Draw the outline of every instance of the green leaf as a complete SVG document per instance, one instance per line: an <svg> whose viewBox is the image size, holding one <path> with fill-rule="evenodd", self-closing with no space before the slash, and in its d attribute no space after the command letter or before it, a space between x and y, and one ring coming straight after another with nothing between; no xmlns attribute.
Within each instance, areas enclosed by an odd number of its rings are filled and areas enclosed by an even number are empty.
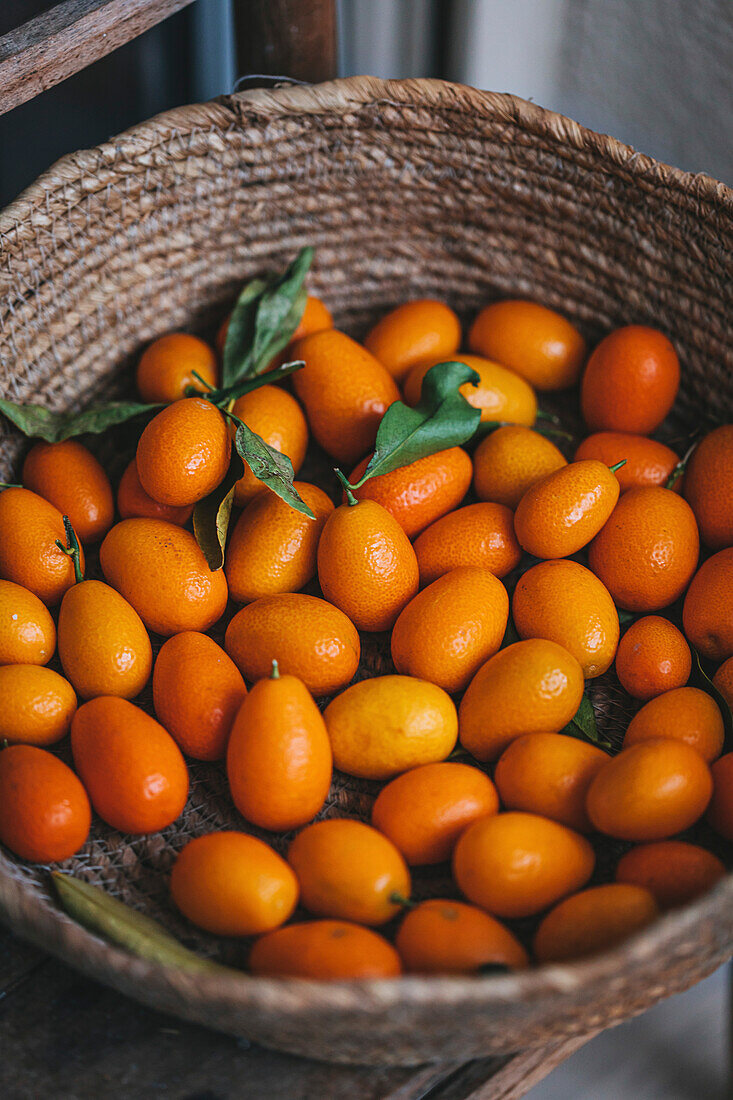
<svg viewBox="0 0 733 1100"><path fill-rule="evenodd" d="M138 956L165 965L196 971L212 971L221 972L226 969L211 961L200 957L186 948L154 920L134 910L97 887L60 872L52 872L52 881L62 906L68 914L89 930L107 938Z"/></svg>
<svg viewBox="0 0 733 1100"><path fill-rule="evenodd" d="M240 455L233 448L228 472L217 488L205 498L196 504L193 514L193 528L195 537L211 571L217 571L223 567L226 542L233 504L236 483L243 476L244 466Z"/></svg>
<svg viewBox="0 0 733 1100"><path fill-rule="evenodd" d="M236 451L258 479L292 507L310 518L315 519L313 512L299 496L293 485L294 471L290 458L269 445L241 421L237 421L235 440Z"/></svg>
<svg viewBox="0 0 733 1100"><path fill-rule="evenodd" d="M307 298L304 281L313 259L313 248L305 247L280 277L267 279L257 278L247 284L240 295L230 318L223 355L222 384L228 388L241 379L261 374L273 359L289 342L303 315Z"/></svg>
<svg viewBox="0 0 733 1100"><path fill-rule="evenodd" d="M305 361L297 360L282 365L255 378L244 379L224 389L213 391L206 398L221 408L236 399L263 386L273 384L287 377L305 366ZM198 396L202 396L199 392Z"/></svg>
<svg viewBox="0 0 733 1100"><path fill-rule="evenodd" d="M387 473L434 453L464 443L475 433L481 418L480 410L473 408L459 391L460 386L468 382L477 385L480 380L479 375L465 364L453 360L435 365L424 375L420 401L413 409L397 400L386 411L379 426L374 453L363 476L353 488L357 488L370 478Z"/></svg>
<svg viewBox="0 0 733 1100"><path fill-rule="evenodd" d="M148 412L156 411L164 406L158 404L145 404L133 402L113 402L81 411L55 412L38 405L23 405L0 398L0 410L24 435L54 443L83 434L98 434L113 426Z"/></svg>
<svg viewBox="0 0 733 1100"><path fill-rule="evenodd" d="M560 732L565 735L588 741L601 748L608 749L612 748L611 744L600 737L592 704L588 696L584 694L577 712L569 724Z"/></svg>
<svg viewBox="0 0 733 1100"><path fill-rule="evenodd" d="M726 749L733 747L733 715L729 703L710 678L704 668L698 651L691 647L693 659L693 666L690 684L698 687L712 696L720 709L724 724L725 740Z"/></svg>

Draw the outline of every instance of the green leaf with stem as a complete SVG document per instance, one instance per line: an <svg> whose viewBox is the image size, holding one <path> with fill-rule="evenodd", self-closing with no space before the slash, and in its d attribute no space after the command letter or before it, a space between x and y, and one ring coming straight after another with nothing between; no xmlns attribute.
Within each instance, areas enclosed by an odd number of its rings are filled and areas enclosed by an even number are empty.
<svg viewBox="0 0 733 1100"><path fill-rule="evenodd" d="M280 277L265 279L253 279L242 291L232 313L228 327L223 356L222 381L226 388L241 379L262 373L277 354L288 344L303 315L307 298L304 281L313 259L313 248L305 247Z"/></svg>
<svg viewBox="0 0 733 1100"><path fill-rule="evenodd" d="M53 443L84 434L99 434L111 427L144 414L157 411L164 406L158 404L145 404L134 402L113 402L81 411L55 412L38 405L30 404L24 405L0 398L0 410L24 435Z"/></svg>
<svg viewBox="0 0 733 1100"><path fill-rule="evenodd" d="M611 743L601 738L598 732L594 709L589 697L584 694L579 707L575 715L564 729L559 732L565 735L588 741L603 749L612 749Z"/></svg>
<svg viewBox="0 0 733 1100"><path fill-rule="evenodd" d="M236 451L255 476L259 480L294 509L315 520L315 515L299 495L294 487L294 471L290 458L269 445L242 421L231 413L224 410L224 415L236 424L235 443Z"/></svg>
<svg viewBox="0 0 733 1100"><path fill-rule="evenodd" d="M243 476L244 466L240 455L233 449L227 474L220 484L206 497L195 505L193 516L193 529L195 538L205 557L210 570L213 572L223 568L226 542L233 504L236 483Z"/></svg>
<svg viewBox="0 0 733 1100"><path fill-rule="evenodd" d="M78 538L68 516L64 514L63 519L67 542L65 546L60 540L56 540L56 544L59 549L72 560L75 576L75 583L81 583L84 579L83 572L81 566L81 553Z"/></svg>
<svg viewBox="0 0 733 1100"><path fill-rule="evenodd" d="M473 408L460 392L460 387L467 382L477 386L480 381L479 375L465 364L457 361L447 361L431 367L423 378L420 402L413 409L400 401L394 402L385 412L378 429L374 453L362 477L352 488L358 488L370 478L384 474L445 449L462 444L472 437L480 423L481 411Z"/></svg>
<svg viewBox="0 0 733 1100"><path fill-rule="evenodd" d="M62 907L72 918L92 932L108 939L139 957L164 965L197 972L223 972L228 969L210 960L202 958L186 948L157 922L126 905L97 887L55 870L51 875L53 885Z"/></svg>
<svg viewBox="0 0 733 1100"><path fill-rule="evenodd" d="M197 396L203 396L219 407L224 407L234 400L263 386L273 384L285 378L303 368L306 364L301 360L296 360L282 365L254 378L243 379L227 388L212 391L208 394Z"/></svg>

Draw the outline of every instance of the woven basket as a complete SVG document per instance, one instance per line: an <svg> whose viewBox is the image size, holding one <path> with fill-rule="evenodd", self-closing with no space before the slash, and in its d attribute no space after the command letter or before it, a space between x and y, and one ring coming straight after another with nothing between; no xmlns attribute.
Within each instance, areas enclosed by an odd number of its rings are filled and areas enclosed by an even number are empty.
<svg viewBox="0 0 733 1100"><path fill-rule="evenodd" d="M360 78L312 87L257 91L166 113L102 146L64 158L0 215L0 394L66 409L130 387L128 366L150 338L180 326L200 330L221 317L245 277L284 265L304 243L317 247L311 286L333 309L338 325L358 336L380 312L412 295L447 298L465 316L494 297L509 294L533 297L568 314L591 341L624 322L650 323L668 332L683 360L683 385L676 413L686 426L733 415L733 354L728 339L731 276L733 192L707 177L687 175L519 99L431 81L388 82ZM330 1060L405 1064L510 1052L616 1023L700 979L732 954L733 876L693 906L668 916L620 948L589 961L504 976L325 984L254 979L243 973L192 975L140 961L90 934L61 914L49 895L46 870L22 864L0 854L0 914L13 930L87 973L148 1004L279 1049ZM235 822L219 765L195 765L186 816L166 833L132 840L96 823L90 841L68 868L150 913L196 948L237 964L244 948L195 936L167 900L166 871L187 837ZM368 784L341 778L334 785L327 812L366 814L373 796ZM616 684L611 678L594 684L594 699L606 732L618 740L623 721ZM21 441L8 431L0 440L0 477L16 473ZM366 647L363 676L386 666L378 646Z"/></svg>

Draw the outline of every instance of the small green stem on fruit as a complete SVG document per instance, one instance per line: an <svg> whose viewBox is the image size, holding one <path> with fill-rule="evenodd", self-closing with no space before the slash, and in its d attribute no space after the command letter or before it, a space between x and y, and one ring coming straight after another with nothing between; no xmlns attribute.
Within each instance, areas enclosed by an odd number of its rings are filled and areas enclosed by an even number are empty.
<svg viewBox="0 0 733 1100"><path fill-rule="evenodd" d="M0 490L11 488L20 488L24 487L21 484L0 482Z"/></svg>
<svg viewBox="0 0 733 1100"><path fill-rule="evenodd" d="M215 392L215 388L208 383L196 370L192 370L191 373L196 380L204 387L204 393L210 394Z"/></svg>
<svg viewBox="0 0 733 1100"><path fill-rule="evenodd" d="M698 443L697 438L688 449L673 470L666 482L664 487L668 489L673 489L686 470L687 465L692 454Z"/></svg>
<svg viewBox="0 0 733 1100"><path fill-rule="evenodd" d="M393 891L389 896L389 900L391 904L398 905L406 909L411 909L415 908L417 903L410 899L405 897L399 891Z"/></svg>
<svg viewBox="0 0 733 1100"><path fill-rule="evenodd" d="M340 469L335 468L335 472L342 485L347 498L347 502L349 506L353 506L359 503L352 490L352 487L346 477Z"/></svg>
<svg viewBox="0 0 733 1100"><path fill-rule="evenodd" d="M272 668L270 678L276 680L280 678L280 674L278 661L275 659L273 659L272 664Z"/></svg>
<svg viewBox="0 0 733 1100"><path fill-rule="evenodd" d="M540 408L537 409L536 418L539 420L546 420L558 426L561 426L561 420L556 414L546 411Z"/></svg>
<svg viewBox="0 0 733 1100"><path fill-rule="evenodd" d="M609 467L610 472L614 473L625 465L628 460L624 459L613 465Z"/></svg>
<svg viewBox="0 0 733 1100"><path fill-rule="evenodd" d="M63 520L67 541L67 545L64 545L60 540L56 540L56 544L62 552L71 558L74 567L75 577L75 583L81 583L84 579L80 558L80 545L76 534L68 516L64 515Z"/></svg>

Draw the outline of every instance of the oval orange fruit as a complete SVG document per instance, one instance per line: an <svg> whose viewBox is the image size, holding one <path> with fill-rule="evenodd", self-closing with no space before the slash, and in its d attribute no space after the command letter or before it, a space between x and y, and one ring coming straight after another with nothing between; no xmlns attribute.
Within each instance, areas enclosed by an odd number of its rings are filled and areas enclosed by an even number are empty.
<svg viewBox="0 0 733 1100"><path fill-rule="evenodd" d="M178 507L159 503L149 496L142 487L137 472L136 462L134 458L126 468L118 487L117 508L122 519L135 518L143 518L160 519L183 527L190 520L193 510L193 505Z"/></svg>
<svg viewBox="0 0 733 1100"><path fill-rule="evenodd" d="M56 645L56 627L48 610L39 598L23 586L8 580L0 580L0 665L17 664L46 665L53 655Z"/></svg>
<svg viewBox="0 0 733 1100"><path fill-rule="evenodd" d="M714 551L733 546L733 424L726 424L712 431L699 442L688 462L684 476L684 494L696 517L703 542Z"/></svg>
<svg viewBox="0 0 733 1100"><path fill-rule="evenodd" d="M623 688L633 697L645 701L686 684L690 676L692 661L690 649L682 633L669 621L659 616L649 614L633 622L620 640L616 656L616 673Z"/></svg>
<svg viewBox="0 0 733 1100"><path fill-rule="evenodd" d="M420 902L406 914L396 935L395 944L407 972L427 974L480 974L481 968L496 965L516 969L528 966L527 953L514 935L494 918L480 909L459 901L444 899L432 899Z"/></svg>
<svg viewBox="0 0 733 1100"><path fill-rule="evenodd" d="M544 391L563 389L574 384L578 378L587 353L585 341L579 332L567 319L557 312L534 302L523 300L507 300L493 303L485 307L475 319L469 333L469 345L472 350L517 372L537 389Z"/></svg>
<svg viewBox="0 0 733 1100"><path fill-rule="evenodd" d="M499 649L506 630L510 601L502 582L487 569L476 567L463 567L446 573L414 596L397 618L391 636L391 654L397 672L429 681L441 687L450 694L464 690L480 666Z"/></svg>
<svg viewBox="0 0 733 1100"><path fill-rule="evenodd" d="M426 586L452 570L463 567L477 567L487 569L498 578L503 578L517 566L521 558L521 550L515 536L512 511L502 505L487 502L467 505L438 519L416 538L414 548L418 563L421 585Z"/></svg>
<svg viewBox="0 0 733 1100"><path fill-rule="evenodd" d="M215 353L205 342L193 335L179 332L166 334L152 342L143 353L138 364L136 376L137 389L143 402L169 404L185 397L188 386L203 392L206 388L194 373L198 374L208 388L215 388L218 382L218 371Z"/></svg>
<svg viewBox="0 0 733 1100"><path fill-rule="evenodd" d="M296 475L303 463L308 443L308 426L301 407L292 395L277 385L265 385L238 398L232 412L269 445L289 458ZM264 489L264 485L246 465L244 473L235 486L235 503L242 508Z"/></svg>
<svg viewBox="0 0 733 1100"><path fill-rule="evenodd" d="M247 680L253 682L270 675L273 659L278 661L281 673L299 677L314 696L330 695L344 687L353 679L358 667L361 650L359 635L350 620L337 608L323 599L305 594L280 594L260 598L243 608L232 618L225 635L225 648Z"/></svg>
<svg viewBox="0 0 733 1100"><path fill-rule="evenodd" d="M168 639L158 653L153 674L153 700L157 718L185 754L195 759L216 760L224 757L233 723L246 694L246 687L240 672L225 651L205 634L186 630Z"/></svg>
<svg viewBox="0 0 733 1100"><path fill-rule="evenodd" d="M616 871L616 881L644 887L650 891L660 908L664 911L687 904L710 890L727 873L724 864L713 854L700 846L677 840L667 840L638 845L623 855L619 861Z"/></svg>
<svg viewBox="0 0 733 1100"><path fill-rule="evenodd" d="M247 506L233 528L226 551L225 568L230 597L238 603L248 603L261 597L301 590L317 573L317 548L323 528L334 507L328 496L317 486L295 480L294 488L315 515L315 520L295 510L272 491L260 492Z"/></svg>
<svg viewBox="0 0 733 1100"><path fill-rule="evenodd" d="M632 745L661 738L669 738L682 741L696 749L709 764L721 754L724 740L724 727L722 715L715 701L709 694L695 687L682 687L665 692L646 702L630 721L623 743L624 749Z"/></svg>
<svg viewBox="0 0 733 1100"><path fill-rule="evenodd" d="M89 699L99 695L117 695L129 700L140 694L149 678L152 667L152 651L149 637L142 621L133 607L112 587L97 580L85 580L71 588L65 595L61 605L58 627L59 656L66 675L82 699Z"/></svg>
<svg viewBox="0 0 733 1100"><path fill-rule="evenodd" d="M595 459L610 467L623 461L624 465L615 471L622 492L637 486L664 486L678 463L678 455L662 443L644 436L630 433L605 431L592 434L582 441L575 453L574 460Z"/></svg>
<svg viewBox="0 0 733 1100"><path fill-rule="evenodd" d="M62 514L68 515L78 537L84 543L95 543L101 540L112 525L114 518L114 501L110 482L101 465L88 449L75 440L69 439L56 443L37 442L30 450L23 465L22 481L25 487L52 503Z"/></svg>
<svg viewBox="0 0 733 1100"><path fill-rule="evenodd" d="M459 391L472 407L481 409L481 421L487 421L534 426L537 413L537 400L534 391L527 381L517 373L487 359L471 354L457 353L447 358L464 363L478 374L480 379L477 386L470 382L462 384ZM406 404L413 406L419 404L424 376L437 360L412 367L404 383L404 399Z"/></svg>
<svg viewBox="0 0 733 1100"><path fill-rule="evenodd" d="M365 338L364 346L389 372L400 383L415 365L453 359L461 341L461 329L459 320L455 312L443 302L432 299L419 299L406 302L392 310L380 319Z"/></svg>
<svg viewBox="0 0 733 1100"><path fill-rule="evenodd" d="M20 858L39 863L67 860L82 847L88 836L91 820L91 808L84 787L72 770L57 757L42 749L26 745L15 745L0 751L0 841Z"/></svg>
<svg viewBox="0 0 733 1100"><path fill-rule="evenodd" d="M629 325L609 333L595 349L589 359L581 382L581 400L583 416L591 431L606 430L648 435L665 419L674 402L680 382L680 364L673 345L663 333L647 326Z"/></svg>
<svg viewBox="0 0 733 1100"><path fill-rule="evenodd" d="M162 726L138 707L120 697L100 696L82 705L75 714L72 724L71 743L75 767L88 793L94 809L105 822L123 833L146 834L160 831L177 819L183 810L188 792L188 771L178 746Z"/></svg>
<svg viewBox="0 0 733 1100"><path fill-rule="evenodd" d="M11 664L0 668L0 694L3 704L0 714L0 745L5 740L11 744L22 743L44 747L57 742L68 733L77 705L77 699L71 684L56 672L48 668L36 665Z"/></svg>
<svg viewBox="0 0 733 1100"><path fill-rule="evenodd" d="M567 465L567 461L556 445L540 433L518 425L506 425L490 433L479 445L474 455L474 488L479 500L495 502L515 510L524 493L534 484L555 471Z"/></svg>
<svg viewBox="0 0 733 1100"><path fill-rule="evenodd" d="M18 584L31 591L49 608L58 604L66 591L75 583L75 571L71 558L57 546L57 541L67 546L67 538L61 513L45 499L25 488L9 488L0 492L0 577ZM82 571L84 567L83 548L80 560Z"/></svg>
<svg viewBox="0 0 733 1100"><path fill-rule="evenodd" d="M262 976L325 980L359 980L398 977L402 969L398 954L389 942L372 930L351 922L331 920L316 920L307 922L295 923L268 933L256 941L250 954L249 967L253 974Z"/></svg>
<svg viewBox="0 0 733 1100"><path fill-rule="evenodd" d="M655 920L659 915L658 907L651 893L643 887L629 884L616 883L592 887L563 900L544 917L534 937L533 948L538 962L562 962L586 957L614 947Z"/></svg>
<svg viewBox="0 0 733 1100"><path fill-rule="evenodd" d="M566 557L585 547L598 533L612 514L619 497L619 484L610 469L597 460L584 460L567 464L529 487L521 499L515 513L515 530L519 544L528 552L539 558L549 559Z"/></svg>
<svg viewBox="0 0 733 1100"><path fill-rule="evenodd" d="M692 645L706 658L717 661L726 660L733 655L733 548L725 548L706 560L692 578L683 607L683 623L685 634Z"/></svg>
<svg viewBox="0 0 733 1100"><path fill-rule="evenodd" d="M322 715L302 681L292 676L280 676L275 662L271 676L256 683L239 709L233 724L227 750L226 762L228 782L234 804L245 819L261 828L277 831L287 831L307 824L322 808L330 788L332 772L332 756L330 743Z"/></svg>
<svg viewBox="0 0 733 1100"><path fill-rule="evenodd" d="M219 410L207 400L195 397L182 399L168 406L155 416L144 429L137 447L136 463L139 480L146 493L160 503L177 507L194 504L205 497L217 487L227 473L231 450L231 439L225 419Z"/></svg>

